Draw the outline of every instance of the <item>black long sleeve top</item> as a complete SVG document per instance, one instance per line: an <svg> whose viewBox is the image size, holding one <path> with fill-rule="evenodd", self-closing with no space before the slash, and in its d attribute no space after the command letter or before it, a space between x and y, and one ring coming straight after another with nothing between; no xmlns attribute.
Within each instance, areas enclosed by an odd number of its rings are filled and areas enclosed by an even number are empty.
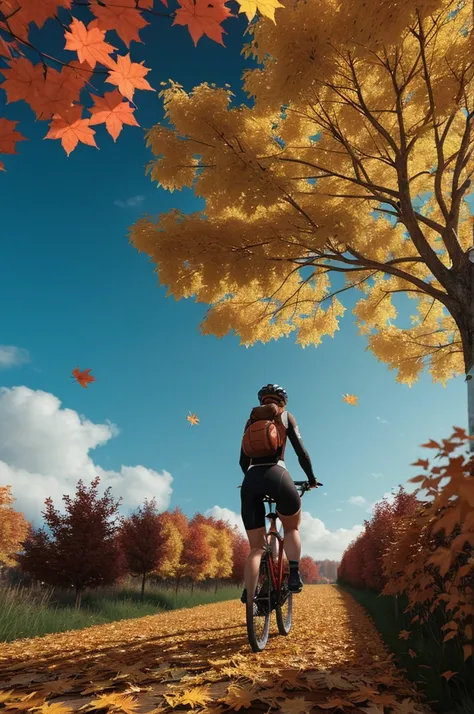
<svg viewBox="0 0 474 714"><path fill-rule="evenodd" d="M309 455L305 448L294 416L288 411L288 424L287 435L296 453L300 465L307 477L309 482L313 483L315 479L311 462ZM281 448L275 456L256 458L252 459L245 454L241 447L239 465L245 475L250 465L266 464L271 463L277 463L281 456ZM248 420L244 429L246 429L250 421Z"/></svg>

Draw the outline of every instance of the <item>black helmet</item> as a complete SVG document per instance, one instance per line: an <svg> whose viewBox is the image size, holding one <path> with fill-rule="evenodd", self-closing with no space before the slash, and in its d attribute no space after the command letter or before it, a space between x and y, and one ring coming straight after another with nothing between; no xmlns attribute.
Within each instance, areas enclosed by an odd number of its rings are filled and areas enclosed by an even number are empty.
<svg viewBox="0 0 474 714"><path fill-rule="evenodd" d="M260 404L264 398L268 396L274 396L278 399L282 401L286 404L288 400L288 396L285 389L276 384L268 384L262 387L258 393L258 397Z"/></svg>

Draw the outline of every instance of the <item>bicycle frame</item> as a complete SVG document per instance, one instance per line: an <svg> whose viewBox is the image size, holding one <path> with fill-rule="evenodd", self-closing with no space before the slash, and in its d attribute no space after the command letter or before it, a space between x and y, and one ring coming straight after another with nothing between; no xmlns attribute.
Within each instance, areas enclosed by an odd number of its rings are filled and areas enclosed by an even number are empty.
<svg viewBox="0 0 474 714"><path fill-rule="evenodd" d="M283 538L276 527L277 514L271 511L266 516L270 521L270 528L265 534L264 554L265 552L268 558L270 577L273 588L277 595L280 591L283 579ZM265 501L270 504L274 502L268 498Z"/></svg>

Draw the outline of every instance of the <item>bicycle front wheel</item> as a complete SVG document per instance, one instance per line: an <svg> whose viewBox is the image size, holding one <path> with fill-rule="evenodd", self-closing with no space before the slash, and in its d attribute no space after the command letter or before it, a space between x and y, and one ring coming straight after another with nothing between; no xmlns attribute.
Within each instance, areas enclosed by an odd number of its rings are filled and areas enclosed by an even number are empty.
<svg viewBox="0 0 474 714"><path fill-rule="evenodd" d="M263 650L267 644L269 633L271 609L270 606L270 574L268 568L267 556L264 554L261 560L259 572L259 576L254 596L251 601L247 596L246 611L246 619L248 639L252 650L255 652L259 652Z"/></svg>
<svg viewBox="0 0 474 714"><path fill-rule="evenodd" d="M280 635L288 635L291 629L292 624L293 604L293 594L288 587L288 574L285 574L275 608L276 612L276 617L278 629Z"/></svg>

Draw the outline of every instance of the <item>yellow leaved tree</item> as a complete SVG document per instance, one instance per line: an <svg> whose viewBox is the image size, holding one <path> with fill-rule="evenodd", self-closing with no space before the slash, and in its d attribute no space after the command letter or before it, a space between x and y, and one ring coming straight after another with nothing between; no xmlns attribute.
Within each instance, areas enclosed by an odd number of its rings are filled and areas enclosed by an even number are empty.
<svg viewBox="0 0 474 714"><path fill-rule="evenodd" d="M297 0L278 10L278 25L264 18L248 28L251 38L244 51L260 65L243 73L243 84L254 105L231 106L232 90L202 84L188 92L172 80L162 91L169 126L157 124L146 136L155 158L147 167L152 179L170 191L190 186L206 201L204 211L186 215L175 209L154 219L143 216L131 229L131 242L156 263L160 281L176 299L193 296L211 306L200 330L221 337L233 329L245 346L295 333L300 346L318 345L324 335L334 336L345 310L340 295L351 288L363 293L353 311L373 353L397 372L397 381L411 385L425 368L444 385L452 376L471 372L474 361L474 264L469 260L473 223L467 201L474 167L472 124L474 115L472 5L456 0L384 0L375 4L360 0L304 2ZM414 299L412 326L396 327L397 310L393 300L398 292Z"/></svg>
<svg viewBox="0 0 474 714"><path fill-rule="evenodd" d="M175 590L178 590L179 583L185 572L186 567L183 561L182 556L188 528L187 518L177 506L171 513L167 511L159 514L158 518L162 526L161 537L163 542L162 549L162 553L158 568L152 572L162 578L175 581Z"/></svg>
<svg viewBox="0 0 474 714"><path fill-rule="evenodd" d="M17 562L13 557L21 548L22 543L25 541L31 530L31 525L25 518L23 513L15 511L11 506L14 500L11 494L11 485L0 486L0 576L5 567L17 567Z"/></svg>

